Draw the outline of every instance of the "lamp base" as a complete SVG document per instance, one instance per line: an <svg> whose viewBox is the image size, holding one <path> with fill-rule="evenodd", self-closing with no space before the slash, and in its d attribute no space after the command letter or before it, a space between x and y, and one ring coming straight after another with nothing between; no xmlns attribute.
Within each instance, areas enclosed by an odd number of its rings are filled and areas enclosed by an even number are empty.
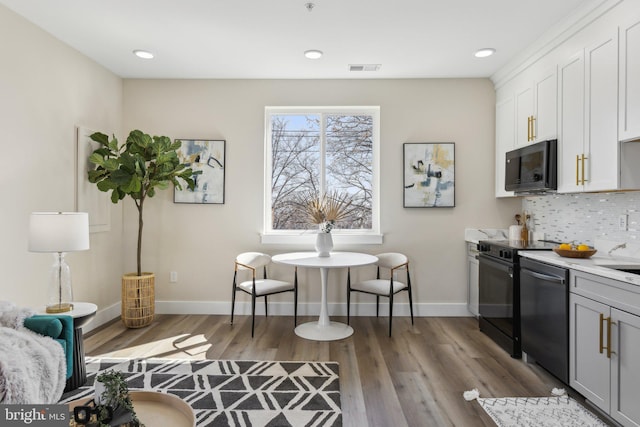
<svg viewBox="0 0 640 427"><path fill-rule="evenodd" d="M50 305L46 307L46 313L61 313L68 312L73 310L73 304L71 303L59 303L61 304L56 304Z"/></svg>

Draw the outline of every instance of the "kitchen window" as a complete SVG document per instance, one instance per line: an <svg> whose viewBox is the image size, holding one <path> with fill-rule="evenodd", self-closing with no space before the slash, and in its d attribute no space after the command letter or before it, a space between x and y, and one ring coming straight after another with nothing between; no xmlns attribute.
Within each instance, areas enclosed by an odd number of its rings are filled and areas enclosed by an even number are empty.
<svg viewBox="0 0 640 427"><path fill-rule="evenodd" d="M350 195L354 212L347 220L338 223L333 232L336 243L381 243L379 224L379 170L378 163L379 141L379 107L266 107L265 112L265 159L264 222L263 243L292 243L311 242L318 227L308 222L303 212L296 208L295 202L302 194L312 192L324 193L336 191Z"/></svg>

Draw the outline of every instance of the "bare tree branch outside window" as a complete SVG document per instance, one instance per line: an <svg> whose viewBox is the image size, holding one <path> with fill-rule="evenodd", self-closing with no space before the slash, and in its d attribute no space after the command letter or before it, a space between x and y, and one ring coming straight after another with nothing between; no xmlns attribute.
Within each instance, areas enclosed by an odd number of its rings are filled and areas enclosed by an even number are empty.
<svg viewBox="0 0 640 427"><path fill-rule="evenodd" d="M352 201L352 215L335 225L337 229L372 229L373 131L373 117L366 115L343 115L333 114L324 116L325 128L321 129L322 118L320 114L280 114L271 116L271 135L272 171L271 182L272 228L276 230L297 230L312 229L317 226L310 224L295 204L301 194L312 192L337 192L349 194ZM325 144L325 169L321 171L321 144ZM326 184L326 188L321 188L322 181Z"/></svg>

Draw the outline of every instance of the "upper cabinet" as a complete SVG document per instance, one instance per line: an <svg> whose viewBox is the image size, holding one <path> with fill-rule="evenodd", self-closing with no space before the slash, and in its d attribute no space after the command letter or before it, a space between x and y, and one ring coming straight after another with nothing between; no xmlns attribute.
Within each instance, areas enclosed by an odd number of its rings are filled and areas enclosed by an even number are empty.
<svg viewBox="0 0 640 427"><path fill-rule="evenodd" d="M531 47L531 56L521 63L511 64L493 77L496 87L496 197L514 195L504 191L504 153L511 149L550 139L558 139L558 192L565 193L628 190L640 189L640 115L640 2L625 0L602 0L592 4L592 8L576 14L575 23Z"/></svg>
<svg viewBox="0 0 640 427"><path fill-rule="evenodd" d="M617 127L618 85L618 36L617 31L612 31L586 48L585 57L585 108L587 115L585 133L585 162L581 162L581 182L585 190L590 191L610 190L618 188L618 131Z"/></svg>
<svg viewBox="0 0 640 427"><path fill-rule="evenodd" d="M620 92L619 117L619 134L620 140L624 141L640 139L640 10L624 21L620 27L620 83L619 88Z"/></svg>
<svg viewBox="0 0 640 427"><path fill-rule="evenodd" d="M506 152L514 149L515 143L515 101L513 96L509 96L504 99L497 102L496 107L496 186L495 191L496 197L509 197L514 195L514 193L505 191L505 168Z"/></svg>
<svg viewBox="0 0 640 427"><path fill-rule="evenodd" d="M505 155L508 151L537 142L550 139L557 139L557 67L547 67L543 72L529 72L521 78L505 87L497 96L496 113L496 197L509 197L515 194L504 190L505 168Z"/></svg>
<svg viewBox="0 0 640 427"><path fill-rule="evenodd" d="M560 65L559 102L559 148L558 163L559 179L558 192L596 191L618 189L618 139L617 135L618 75L618 33L614 31L602 36Z"/></svg>
<svg viewBox="0 0 640 427"><path fill-rule="evenodd" d="M523 146L549 139L555 139L557 134L557 77L556 66L535 76L533 80L527 81L515 91L515 103L516 111L515 115L516 125L516 146Z"/></svg>
<svg viewBox="0 0 640 427"><path fill-rule="evenodd" d="M559 66L559 123L558 166L558 191L563 192L577 191L581 186L580 176L581 164L580 154L584 153L585 129L585 70L584 51L581 50Z"/></svg>

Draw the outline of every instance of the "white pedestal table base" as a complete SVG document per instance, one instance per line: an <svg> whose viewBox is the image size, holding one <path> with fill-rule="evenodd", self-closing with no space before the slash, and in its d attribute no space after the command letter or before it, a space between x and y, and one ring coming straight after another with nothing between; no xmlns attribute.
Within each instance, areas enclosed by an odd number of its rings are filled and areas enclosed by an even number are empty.
<svg viewBox="0 0 640 427"><path fill-rule="evenodd" d="M325 326L320 326L318 322L316 321L302 324L296 327L295 330L296 335L302 338L318 341L331 341L344 339L352 335L354 331L352 327L344 323L331 321L329 325Z"/></svg>

